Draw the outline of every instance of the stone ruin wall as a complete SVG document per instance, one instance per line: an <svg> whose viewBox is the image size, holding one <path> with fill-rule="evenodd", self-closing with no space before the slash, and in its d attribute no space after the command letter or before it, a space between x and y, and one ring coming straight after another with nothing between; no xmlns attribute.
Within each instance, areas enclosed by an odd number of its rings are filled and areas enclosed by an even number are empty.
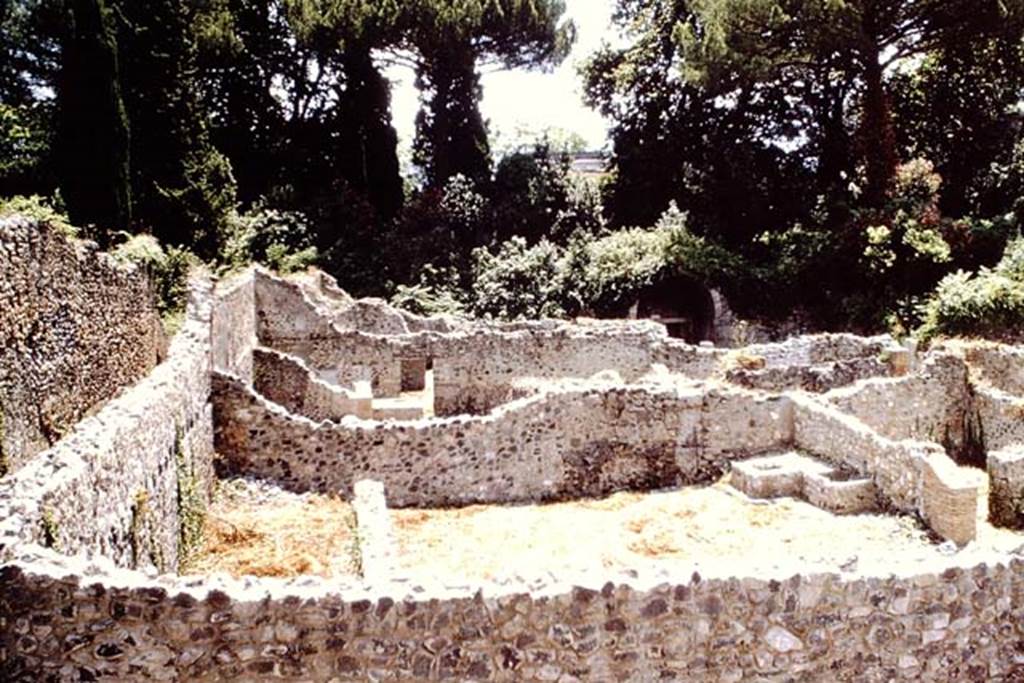
<svg viewBox="0 0 1024 683"><path fill-rule="evenodd" d="M439 487L486 470L467 466L473 447L438 468L436 445L482 438L484 424L510 422L505 443L547 453L572 451L573 420L593 422L604 444L682 443L671 455L678 461L717 463L743 452L784 443L872 470L885 496L941 526L943 507L927 509L937 479L955 475L935 464L942 450L934 444L886 438L827 400L799 393L770 396L727 387L650 384L603 386L600 379L555 386L484 415L426 421L375 423L354 417L316 423L272 404L249 388L257 351L257 290L241 281L224 285L215 303L202 285L194 286L186 325L173 341L168 358L144 381L79 426L75 433L0 485L0 680L80 680L104 676L122 680L326 679L620 681L773 679L890 681L1011 680L1022 673L1018 647L1024 636L1024 561L997 556L981 564L961 565L956 555L942 558L929 573L881 578L852 573L765 577L701 576L689 569L553 576L546 572L506 584L415 584L402 577L369 575L349 582L303 577L294 580L179 577L127 570L138 558L133 556L131 501L144 486L156 512L173 532L179 499L166 475L178 441L185 444L201 480L211 454L210 391L231 419L220 424L217 439L238 439L247 449L280 438L276 466L268 448L264 465L304 472L319 456L330 475L345 481L363 475L355 458L332 455L376 437L406 458L379 452L367 473L385 481L388 498L417 495L407 468L441 474ZM633 471L603 457L597 481L611 489L636 485ZM175 533L142 540L141 547L161 547L172 558ZM46 529L56 530L63 554L44 547ZM525 487L534 475L517 467L510 484ZM327 445L287 456L308 439ZM104 553L88 560L67 554L88 549ZM552 473L565 473L566 460L550 459ZM553 428L566 421L566 438L559 439ZM250 434L245 420L263 425ZM52 505L49 523L41 511Z"/></svg>
<svg viewBox="0 0 1024 683"><path fill-rule="evenodd" d="M48 448L92 410L144 376L159 360L166 342L147 275L100 252L93 243L68 239L48 226L22 218L0 218L0 370L0 473L17 470L36 454Z"/></svg>
<svg viewBox="0 0 1024 683"><path fill-rule="evenodd" d="M835 406L845 413L855 416L880 434L895 440L911 439L942 444L953 454L963 448L965 439L964 424L971 409L971 393L966 365L961 357L938 352L930 355L917 373L897 378L873 378L823 394L823 399Z"/></svg>
<svg viewBox="0 0 1024 683"><path fill-rule="evenodd" d="M218 283L213 303L212 322L217 331L212 336L212 362L214 367L233 374L248 382L253 382L253 350L257 344L256 289L251 271L246 271Z"/></svg>
<svg viewBox="0 0 1024 683"><path fill-rule="evenodd" d="M508 323L487 323L446 318L419 318L389 310L386 326L361 315L351 315L352 302L324 301L318 286L276 279L259 270L255 272L260 341L271 348L302 358L324 379L344 385L365 379L371 382L374 396L396 396L404 388L418 388L409 378L429 361L433 369L435 406L438 415L481 414L521 395L517 383L526 376L536 379L585 378L605 369L613 369L627 382L646 374L654 363L698 380L718 375L751 388L773 391L795 388L822 391L866 377L891 373L891 366L878 358L900 348L888 337L861 338L846 334L812 336L750 347L749 352L764 360L765 368L755 371L722 370L732 354L725 349L696 347L668 337L663 326L646 321L582 321L575 325L553 321ZM380 334L381 329L400 330L391 335Z"/></svg>
<svg viewBox="0 0 1024 683"><path fill-rule="evenodd" d="M178 567L184 525L191 506L205 505L213 484L212 407L210 403L211 343L210 286L198 281L193 284L185 323L171 342L167 358L144 379L104 405L95 415L80 422L68 436L27 463L17 472L0 480L0 557L26 543L56 548L67 554L99 554L122 566L174 571ZM183 501L183 488L190 492Z"/></svg>
<svg viewBox="0 0 1024 683"><path fill-rule="evenodd" d="M218 374L213 381L217 414L216 448L228 471L274 479L293 489L350 494L354 483L365 478L384 482L389 504L402 507L561 500L608 494L621 490L648 490L708 481L728 468L728 460L779 447L789 440L785 400L754 396L736 389L690 390L602 385L547 392L500 407L488 415L414 421L318 423L287 413L232 377Z"/></svg>
<svg viewBox="0 0 1024 683"><path fill-rule="evenodd" d="M256 347L252 353L252 386L256 393L285 408L290 412L316 421L329 420L338 421L349 415L365 419L373 419L372 392L347 389L322 381L300 358L262 347Z"/></svg>
<svg viewBox="0 0 1024 683"><path fill-rule="evenodd" d="M598 577L547 577L522 586L419 586L406 584L348 585L315 579L235 581L220 579L153 578L100 566L89 569L46 550L38 550L0 569L0 592L4 601L0 647L10 654L0 665L11 681L76 680L82 675L128 680L303 680L624 681L678 680L690 682L764 680L945 681L1016 680L1020 673L1019 644L1024 634L1024 562L1016 558L960 567L953 558L933 573L882 578L827 574L748 578L703 576L682 567L678 577L640 573Z"/></svg>

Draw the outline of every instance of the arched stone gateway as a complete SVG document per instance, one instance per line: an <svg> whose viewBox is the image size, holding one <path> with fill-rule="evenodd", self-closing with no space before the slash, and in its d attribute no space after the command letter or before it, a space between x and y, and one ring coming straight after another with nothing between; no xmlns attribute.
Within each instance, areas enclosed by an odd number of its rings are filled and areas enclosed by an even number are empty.
<svg viewBox="0 0 1024 683"><path fill-rule="evenodd" d="M691 343L698 343L702 341L715 341L715 307L710 290L695 279L685 276L674 276L646 289L639 295L636 306L636 314L638 318L646 318L662 322L666 326L669 336L682 339Z"/></svg>

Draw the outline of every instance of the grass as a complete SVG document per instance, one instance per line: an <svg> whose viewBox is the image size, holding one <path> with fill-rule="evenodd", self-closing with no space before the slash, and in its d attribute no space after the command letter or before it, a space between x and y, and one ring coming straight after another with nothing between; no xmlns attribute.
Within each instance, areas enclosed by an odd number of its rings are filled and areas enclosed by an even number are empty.
<svg viewBox="0 0 1024 683"><path fill-rule="evenodd" d="M200 573L225 572L232 576L289 577L310 574L328 578L358 575L359 569L356 548L355 519L351 506L340 498L317 495L270 504L233 495L229 489L208 510L204 530L205 543L201 553L189 565L189 571Z"/></svg>

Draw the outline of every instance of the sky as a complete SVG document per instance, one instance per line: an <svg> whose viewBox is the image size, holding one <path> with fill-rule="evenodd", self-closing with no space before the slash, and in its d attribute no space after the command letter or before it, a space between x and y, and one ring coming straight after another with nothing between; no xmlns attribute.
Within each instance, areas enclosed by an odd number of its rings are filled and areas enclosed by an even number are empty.
<svg viewBox="0 0 1024 683"><path fill-rule="evenodd" d="M566 16L574 21L577 31L577 39L570 56L557 68L549 72L517 70L484 73L481 80L483 91L481 110L488 123L492 139L514 137L519 129L541 131L554 127L579 134L586 142L588 150L602 149L606 145L608 122L600 115L583 104L581 81L576 70L577 65L600 47L603 41L615 42L611 22L614 0L566 0ZM385 73L392 82L392 114L402 147L409 149L413 138L415 117L419 107L418 92L414 86L414 74L408 66L389 66Z"/></svg>

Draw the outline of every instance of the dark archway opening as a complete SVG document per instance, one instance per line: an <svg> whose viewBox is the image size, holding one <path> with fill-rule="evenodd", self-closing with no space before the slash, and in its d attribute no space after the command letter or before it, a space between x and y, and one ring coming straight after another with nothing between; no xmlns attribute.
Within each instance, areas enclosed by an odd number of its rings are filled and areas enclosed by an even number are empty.
<svg viewBox="0 0 1024 683"><path fill-rule="evenodd" d="M698 343L704 341L715 341L714 329L715 309L711 294L707 287L694 279L684 276L674 276L666 279L641 291L637 301L637 317L656 320L665 324L670 336L682 339L690 343Z"/></svg>

